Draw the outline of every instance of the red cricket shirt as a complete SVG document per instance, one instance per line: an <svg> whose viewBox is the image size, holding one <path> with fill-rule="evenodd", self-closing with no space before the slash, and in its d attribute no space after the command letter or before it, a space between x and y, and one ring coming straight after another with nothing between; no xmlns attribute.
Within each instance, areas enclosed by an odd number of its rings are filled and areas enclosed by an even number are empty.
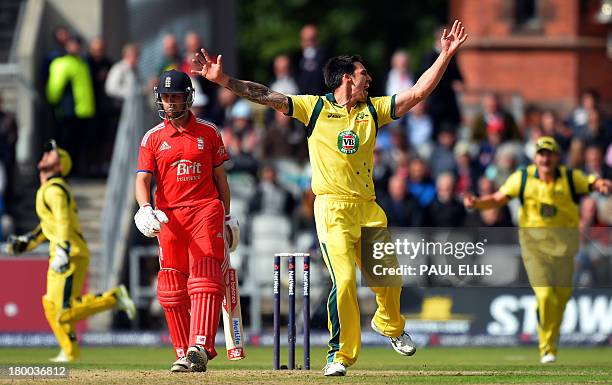
<svg viewBox="0 0 612 385"><path fill-rule="evenodd" d="M194 207L218 197L218 193L213 177L213 168L221 166L229 157L226 151L219 131L213 123L197 118L190 112L189 119L184 132L179 132L169 121L165 120L148 131L144 136L141 142L138 160L138 172L147 172L153 174L157 182L157 190L155 196L156 206L161 209L171 209L181 207Z"/></svg>

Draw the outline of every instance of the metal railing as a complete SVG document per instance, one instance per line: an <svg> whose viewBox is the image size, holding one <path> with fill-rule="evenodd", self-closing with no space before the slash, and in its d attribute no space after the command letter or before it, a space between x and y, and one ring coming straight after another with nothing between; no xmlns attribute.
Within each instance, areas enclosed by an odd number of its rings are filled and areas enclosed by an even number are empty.
<svg viewBox="0 0 612 385"><path fill-rule="evenodd" d="M149 284L143 284L142 281L148 279L154 281L153 277L143 277L141 266L141 261L153 258L157 260L158 258L158 247L153 245L151 246L135 246L130 249L129 256L130 261L129 264L130 268L129 275L130 294L137 307L142 308L149 306L151 300L156 299L156 286Z"/></svg>
<svg viewBox="0 0 612 385"><path fill-rule="evenodd" d="M17 15L16 23L15 24L14 33L9 51L8 60L9 63L15 63L17 59L17 47L19 40L20 35L24 21L27 1L23 1L19 6L19 9Z"/></svg>
<svg viewBox="0 0 612 385"><path fill-rule="evenodd" d="M149 110L146 105L144 96L136 91L124 100L114 146L110 170L108 177L104 208L102 215L102 256L99 260L101 264L100 269L103 274L104 288L107 289L116 285L119 281L129 245L129 236L133 226L133 217L135 206L133 188L140 140L149 121Z"/></svg>

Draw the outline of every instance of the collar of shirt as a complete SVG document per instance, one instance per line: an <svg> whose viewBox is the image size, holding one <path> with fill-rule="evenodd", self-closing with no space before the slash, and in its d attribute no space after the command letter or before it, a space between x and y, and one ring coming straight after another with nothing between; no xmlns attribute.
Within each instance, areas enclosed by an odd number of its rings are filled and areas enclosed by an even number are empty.
<svg viewBox="0 0 612 385"><path fill-rule="evenodd" d="M561 172L558 166L555 170L555 174L554 178L557 179L560 177L561 177ZM534 173L534 177L538 179L540 179L539 174L537 167L536 168Z"/></svg>
<svg viewBox="0 0 612 385"><path fill-rule="evenodd" d="M47 179L47 181L51 180L55 178L62 178L61 174L59 173L55 173L57 174L54 174Z"/></svg>
<svg viewBox="0 0 612 385"><path fill-rule="evenodd" d="M327 100L335 104L337 104L335 97L333 93L328 93L324 96L328 99Z"/></svg>
<svg viewBox="0 0 612 385"><path fill-rule="evenodd" d="M338 104L332 91L331 93L327 93L325 96L325 98L336 106L339 107L344 108L345 106ZM356 105L360 103L359 101Z"/></svg>
<svg viewBox="0 0 612 385"><path fill-rule="evenodd" d="M194 115L194 114L189 111L188 110L189 118L187 122L183 127L184 131L188 133L194 132L193 131L196 123L196 119ZM172 125L171 121L167 119L164 119L164 124L165 130L169 131L170 136L176 136L181 134L181 130L180 132L176 127Z"/></svg>

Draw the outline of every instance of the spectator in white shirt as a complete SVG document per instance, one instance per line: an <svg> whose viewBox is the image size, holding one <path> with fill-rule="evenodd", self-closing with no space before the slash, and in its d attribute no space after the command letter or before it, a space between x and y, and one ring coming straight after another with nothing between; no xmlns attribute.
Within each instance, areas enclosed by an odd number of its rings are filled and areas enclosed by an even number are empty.
<svg viewBox="0 0 612 385"><path fill-rule="evenodd" d="M145 91L142 85L143 83L138 72L139 48L134 44L126 44L123 49L123 56L122 60L114 64L110 70L105 85L105 90L108 95L115 98L123 100L134 92L141 93Z"/></svg>
<svg viewBox="0 0 612 385"><path fill-rule="evenodd" d="M391 68L388 75L386 86L386 95L394 95L401 91L411 88L414 84L414 79L409 67L410 67L410 57L407 51L403 50L398 50L392 55L391 62Z"/></svg>
<svg viewBox="0 0 612 385"><path fill-rule="evenodd" d="M291 74L291 62L289 56L285 55L279 55L274 58L273 70L274 70L275 79L270 86L271 90L287 95L295 95L299 93L297 84Z"/></svg>

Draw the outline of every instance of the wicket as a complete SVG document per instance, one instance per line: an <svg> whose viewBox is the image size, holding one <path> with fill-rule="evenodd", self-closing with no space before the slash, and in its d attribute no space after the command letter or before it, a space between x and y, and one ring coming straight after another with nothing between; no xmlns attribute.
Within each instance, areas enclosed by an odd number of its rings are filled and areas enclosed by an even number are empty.
<svg viewBox="0 0 612 385"><path fill-rule="evenodd" d="M273 290L274 296L274 370L280 370L280 314L281 290L280 286L281 268L281 257L288 257L288 349L288 369L295 370L295 353L296 335L295 312L295 288L296 284L295 267L295 258L303 257L303 345L304 353L303 370L310 370L310 259L310 254L306 253L276 253L274 257Z"/></svg>

